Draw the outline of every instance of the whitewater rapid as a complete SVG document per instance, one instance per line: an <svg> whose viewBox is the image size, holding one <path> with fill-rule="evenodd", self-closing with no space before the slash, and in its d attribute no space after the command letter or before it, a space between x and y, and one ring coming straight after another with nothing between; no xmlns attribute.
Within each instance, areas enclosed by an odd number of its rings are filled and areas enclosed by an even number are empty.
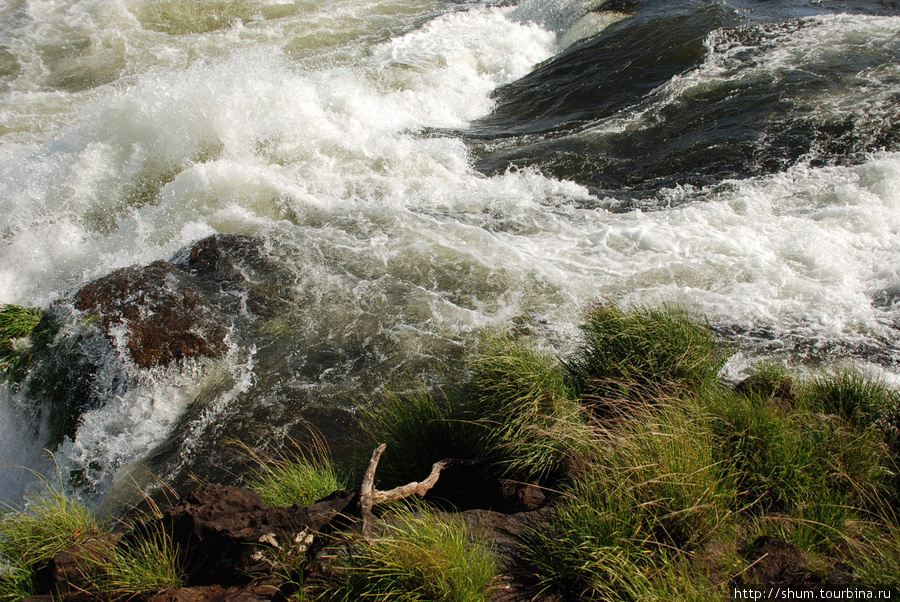
<svg viewBox="0 0 900 602"><path fill-rule="evenodd" d="M529 167L489 175L479 171L461 132L495 108L494 91L625 16L586 12L597 3L528 0L515 7L406 0L241 3L134 0L23 1L2 4L0 24L0 302L45 307L117 268L169 258L179 249L215 232L260 236L268 253L292 276L278 292L289 306L265 344L233 337L227 358L132 373L129 387L86 413L74 437L55 450L63 474L78 474L78 487L100 496L128 469L152 456L163 479L214 461L227 434L254 420L288 428L311 406L355 407L388 383L410 374L434 379L480 332L526 319L549 344L563 351L575 339L580 312L591 302L678 303L705 315L748 356L853 358L890 371L896 370L900 275L900 153L877 149L851 165L819 165L803 160L777 173L724 180L712 187L670 186L653 194L653 207L628 211L588 186ZM766 59L754 61L754 76L736 46L717 51L655 92L675 104L726 77L755 77L833 50L836 35L853 49L858 38L882 54L894 51L895 17L811 17L804 21L803 56L796 56L797 36L772 34ZM0 471L0 501L15 500L32 477L15 466L48 468L41 456L44 420L27 409L43 403L7 387L0 396ZM874 92L853 85L844 102L858 106L861 97L877 108L897 96L900 80L887 66L871 70ZM621 115L594 127L629 129L652 117L648 112ZM842 111L841 104L819 102L816 111Z"/></svg>

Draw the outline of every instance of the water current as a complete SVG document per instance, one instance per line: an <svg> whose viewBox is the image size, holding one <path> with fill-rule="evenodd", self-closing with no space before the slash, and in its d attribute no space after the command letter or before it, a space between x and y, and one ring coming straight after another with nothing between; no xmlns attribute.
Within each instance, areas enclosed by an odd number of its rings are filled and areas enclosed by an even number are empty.
<svg viewBox="0 0 900 602"><path fill-rule="evenodd" d="M580 313L592 302L679 304L705 315L738 352L732 376L751 358L857 362L894 379L900 365L900 3L893 0L524 0L512 2L413 0L0 0L0 302L41 307L66 303L81 285L123 267L171 258L181 248L214 233L258 236L280 275L262 285L279 310L258 316L249 304L231 327L226 357L146 370L120 361L110 368L101 402L84 413L76 431L55 447L55 465L46 457L48 401L15 386L0 389L0 501L16 502L38 473L59 471L67 485L96 500L130 480L146 486L152 474L169 481L224 471L226 441L295 428L305 419L330 420L335 441L345 426L333 412L355 409L383 389L414 377L434 385L455 373L466 347L485 330L519 323L560 353L574 344Z"/></svg>

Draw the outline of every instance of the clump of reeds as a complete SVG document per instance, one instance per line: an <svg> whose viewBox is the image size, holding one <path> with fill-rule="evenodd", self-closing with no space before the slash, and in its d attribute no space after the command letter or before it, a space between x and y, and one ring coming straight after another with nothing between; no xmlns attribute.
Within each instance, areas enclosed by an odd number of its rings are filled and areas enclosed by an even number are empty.
<svg viewBox="0 0 900 602"><path fill-rule="evenodd" d="M32 335L45 318L44 312L38 309L9 304L0 305L0 372L5 373L11 382L19 379L31 360L33 344Z"/></svg>
<svg viewBox="0 0 900 602"><path fill-rule="evenodd" d="M573 385L582 396L595 398L601 401L609 399L640 401L661 393L668 396L698 390L711 384L718 384L718 373L729 355L707 323L678 307L637 307L625 309L604 302L593 307L586 313L582 328L584 342L575 353L564 362L571 376Z"/></svg>
<svg viewBox="0 0 900 602"><path fill-rule="evenodd" d="M34 572L63 551L71 551L89 584L85 593L109 599L120 599L140 593L180 586L183 582L184 570L167 534L161 532L136 534L126 541L112 534L104 523L96 518L90 509L58 487L45 482L43 492L28 495L24 507L20 509L10 508L0 516L0 600L17 600L32 593Z"/></svg>
<svg viewBox="0 0 900 602"><path fill-rule="evenodd" d="M360 600L426 602L440 601L465 602L484 602L490 598L490 588L496 572L494 561L482 543L470 540L464 524L440 515L423 504L398 504L382 516L384 532L370 543L348 541L335 560L333 581L319 595L321 600Z"/></svg>
<svg viewBox="0 0 900 602"><path fill-rule="evenodd" d="M289 445L272 452L259 450L242 443L237 444L241 453L251 465L248 483L249 488L258 494L268 506L308 506L336 491L347 488L349 484L347 475L338 469L325 443L319 435L314 434L307 445L288 437Z"/></svg>

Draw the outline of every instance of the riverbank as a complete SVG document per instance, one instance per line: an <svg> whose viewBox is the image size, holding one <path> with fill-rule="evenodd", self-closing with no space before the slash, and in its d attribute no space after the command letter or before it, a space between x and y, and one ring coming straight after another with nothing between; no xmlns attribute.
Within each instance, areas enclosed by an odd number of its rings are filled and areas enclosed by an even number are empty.
<svg viewBox="0 0 900 602"><path fill-rule="evenodd" d="M14 600L32 592L67 600L144 599L150 600L275 599L306 600L582 600L721 599L737 588L763 584L805 589L869 586L900 587L900 523L897 519L900 394L883 382L852 367L800 378L781 365L761 364L736 388L725 387L719 375L731 352L704 320L675 308L632 308L598 305L585 312L581 339L572 354L557 359L526 335L488 334L467 357L466 379L440 390L384 397L360 412L360 465L336 466L323 443L267 455L247 449L246 490L206 484L165 508L153 507L112 531L62 493L35 499L24 511L7 513L0 524L0 552L11 566L2 579L1 599ZM138 557L157 562L150 579L133 579ZM388 503L385 490L423 493ZM378 443L387 445L377 465L368 456Z"/></svg>

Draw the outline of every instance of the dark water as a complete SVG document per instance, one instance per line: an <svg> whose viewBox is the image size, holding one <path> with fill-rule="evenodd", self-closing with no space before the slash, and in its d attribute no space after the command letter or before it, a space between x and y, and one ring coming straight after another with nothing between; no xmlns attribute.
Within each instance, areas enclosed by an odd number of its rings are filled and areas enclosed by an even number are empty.
<svg viewBox="0 0 900 602"><path fill-rule="evenodd" d="M598 195L619 198L625 206L653 206L652 197L661 187L714 185L728 179L752 177L782 171L802 160L814 166L854 164L875 150L897 150L900 109L896 91L878 90L897 83L894 66L900 49L900 38L890 33L878 41L836 37L832 44L785 48L780 45L794 37L800 45L806 29L822 27L822 17L853 21L853 16L895 16L900 13L898 2L814 2L769 0L754 2L619 2L602 4L600 10L618 10L631 15L591 39L584 40L549 60L523 78L496 91L497 108L466 133L480 171L492 175L514 167L537 167L544 173L582 183ZM868 89L881 96L876 106L863 107L850 103L833 111L819 111L819 104L864 96ZM878 71L886 66L890 72L882 76ZM674 82L690 81L686 87Z"/></svg>

